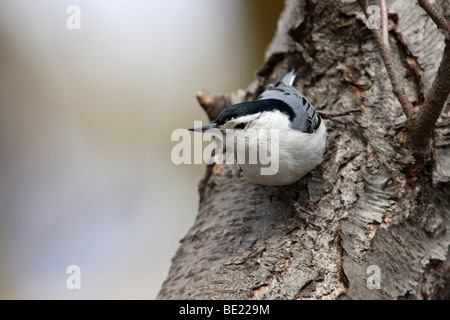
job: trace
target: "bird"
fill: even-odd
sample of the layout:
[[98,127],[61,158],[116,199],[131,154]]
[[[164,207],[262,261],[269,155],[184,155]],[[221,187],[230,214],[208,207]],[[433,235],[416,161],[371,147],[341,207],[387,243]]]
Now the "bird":
[[[251,182],[262,185],[272,186],[277,188],[295,183],[316,167],[322,163],[326,145],[327,133],[325,124],[321,117],[314,107],[308,100],[294,85],[295,77],[295,68],[288,72],[277,82],[268,86],[254,101],[243,102],[229,106],[222,111],[213,123],[188,129],[195,132],[211,132],[216,138],[216,142],[222,146],[226,137],[232,136],[234,140],[234,153],[236,160],[244,175]],[[261,151],[262,147],[268,155],[275,170],[264,172],[264,168],[270,167],[267,160],[261,157]],[[252,154],[260,155],[255,159],[250,158]]]

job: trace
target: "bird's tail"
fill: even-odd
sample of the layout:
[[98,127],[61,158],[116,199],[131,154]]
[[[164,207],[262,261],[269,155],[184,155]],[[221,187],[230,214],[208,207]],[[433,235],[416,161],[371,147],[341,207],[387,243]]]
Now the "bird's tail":
[[281,78],[280,83],[283,83],[287,85],[292,86],[296,77],[295,73],[295,69],[292,69]]

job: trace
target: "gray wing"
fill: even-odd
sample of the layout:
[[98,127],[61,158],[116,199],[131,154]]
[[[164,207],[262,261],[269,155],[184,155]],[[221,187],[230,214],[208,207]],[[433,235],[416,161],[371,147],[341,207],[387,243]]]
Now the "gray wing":
[[292,108],[295,114],[295,118],[292,121],[292,127],[297,130],[308,133],[313,133],[321,125],[321,118],[313,106],[299,90],[282,82],[275,87],[270,88],[263,92],[256,100],[277,99],[285,102]]

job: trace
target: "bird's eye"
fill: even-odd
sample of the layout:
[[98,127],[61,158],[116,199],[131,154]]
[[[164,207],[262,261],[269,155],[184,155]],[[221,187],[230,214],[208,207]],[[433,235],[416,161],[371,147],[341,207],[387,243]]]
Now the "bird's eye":
[[246,124],[244,121],[243,123],[237,124],[235,127],[235,129],[244,129],[246,125]]

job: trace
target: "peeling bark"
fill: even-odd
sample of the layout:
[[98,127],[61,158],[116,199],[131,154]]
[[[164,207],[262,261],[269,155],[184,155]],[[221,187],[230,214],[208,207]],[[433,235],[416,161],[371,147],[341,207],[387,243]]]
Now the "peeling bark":
[[[199,184],[200,199],[198,216],[177,250],[168,276],[157,299],[445,299],[450,298],[450,187],[450,120],[442,116],[434,132],[432,156],[419,166],[415,162],[412,152],[404,146],[406,118],[399,103],[392,92],[392,87],[371,33],[365,25],[361,11],[355,1],[315,1],[289,0],[280,18],[276,34],[266,53],[266,62],[257,74],[257,80],[246,89],[222,96],[201,92],[197,98],[212,120],[228,104],[252,99],[263,90],[265,85],[291,68],[297,68],[297,86],[319,110],[327,112],[342,112],[360,107],[361,112],[335,120],[325,120],[329,133],[324,163],[295,184],[284,188],[286,193],[314,211],[314,221],[322,230],[308,227],[290,210],[289,204],[271,197],[272,188],[249,183],[236,165],[208,166],[205,175]],[[389,39],[396,69],[406,84],[405,89],[412,104],[418,104],[430,87],[439,64],[444,46],[443,37],[423,10],[411,0],[387,1],[390,21]],[[380,284],[368,285],[372,278],[369,266],[376,266],[380,273]],[[450,11],[448,2],[440,1],[445,13]]]

